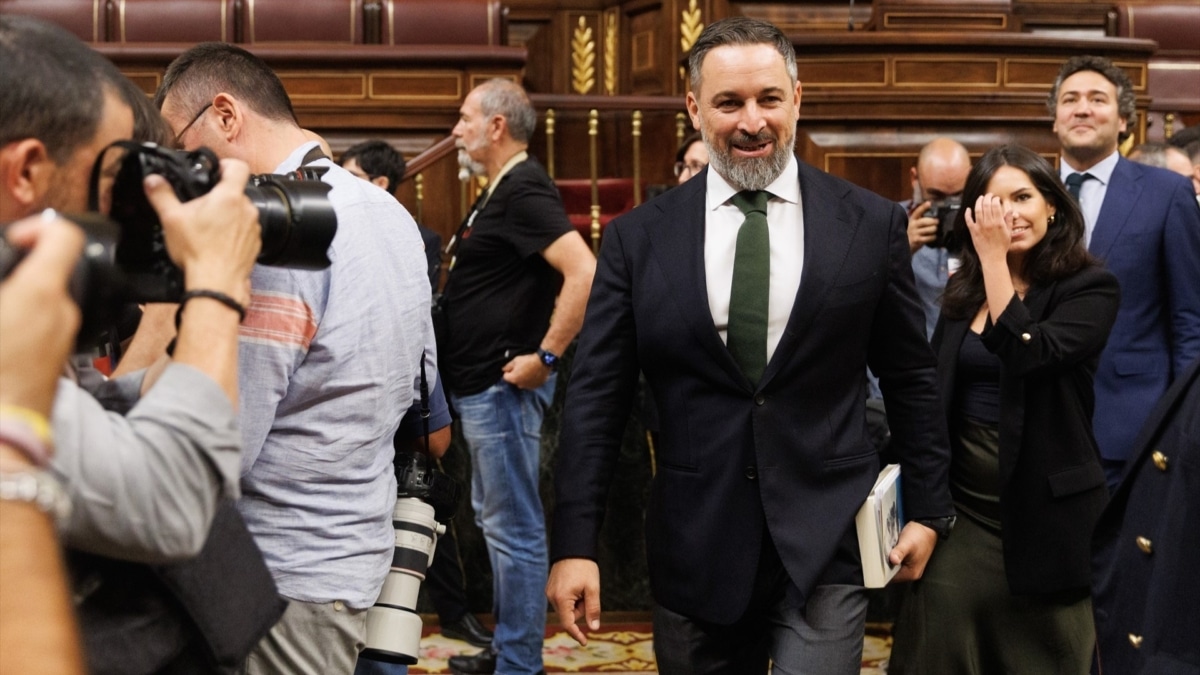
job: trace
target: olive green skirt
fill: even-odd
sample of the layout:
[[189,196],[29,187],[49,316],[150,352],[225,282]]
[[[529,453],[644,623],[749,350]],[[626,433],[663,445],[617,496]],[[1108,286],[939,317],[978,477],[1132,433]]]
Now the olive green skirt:
[[1000,534],[961,515],[949,540],[939,542],[921,580],[908,584],[894,630],[894,640],[888,675],[982,675],[987,674],[1086,675],[1091,663],[1095,639],[1090,597],[1079,593],[1062,596],[1015,596],[1010,593],[1005,576]]

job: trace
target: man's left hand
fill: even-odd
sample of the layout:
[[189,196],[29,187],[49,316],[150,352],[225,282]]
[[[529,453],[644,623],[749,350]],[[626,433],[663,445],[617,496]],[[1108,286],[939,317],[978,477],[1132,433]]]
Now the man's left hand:
[[926,526],[916,522],[910,522],[902,529],[898,543],[889,554],[889,561],[894,565],[898,564],[902,566],[890,583],[910,581],[920,579],[938,541],[938,535],[936,531]]
[[553,371],[543,363],[537,354],[527,354],[514,357],[503,368],[503,380],[519,388],[528,390],[538,388],[547,382]]

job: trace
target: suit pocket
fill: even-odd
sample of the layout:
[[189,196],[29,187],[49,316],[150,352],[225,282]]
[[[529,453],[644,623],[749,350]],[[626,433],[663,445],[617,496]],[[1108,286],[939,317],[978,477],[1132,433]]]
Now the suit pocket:
[[1049,475],[1048,480],[1050,490],[1053,498],[1061,498],[1087,491],[1105,485],[1105,474],[1099,464],[1091,463],[1069,468]]
[[865,278],[834,286],[830,290],[826,306],[831,308],[857,304],[877,297],[879,293],[878,274],[874,273]]
[[1148,373],[1166,373],[1169,368],[1169,361],[1165,354],[1149,352],[1118,352],[1113,355],[1113,366],[1116,373],[1121,376],[1130,376]]

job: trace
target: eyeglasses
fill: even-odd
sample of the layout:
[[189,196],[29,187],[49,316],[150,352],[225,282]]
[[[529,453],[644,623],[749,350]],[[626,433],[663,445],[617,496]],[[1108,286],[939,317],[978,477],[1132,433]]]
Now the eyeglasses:
[[208,109],[212,107],[212,102],[209,102],[200,109],[192,119],[176,136],[175,140],[177,145],[181,144],[181,138],[204,114]]
[[674,174],[677,178],[686,171],[693,175],[697,174],[707,167],[707,163],[691,162],[693,163],[677,162],[674,165]]

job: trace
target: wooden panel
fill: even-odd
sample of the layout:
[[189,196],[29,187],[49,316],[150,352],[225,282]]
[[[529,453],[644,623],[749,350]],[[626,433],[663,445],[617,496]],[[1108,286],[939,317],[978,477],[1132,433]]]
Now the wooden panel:
[[897,57],[894,61],[894,82],[897,87],[914,86],[948,88],[996,87],[1000,85],[1000,61],[994,58],[984,59],[925,57],[910,58]]
[[797,65],[800,78],[805,87],[836,87],[885,86],[887,82],[887,60],[883,58],[824,58],[820,59],[798,59]]
[[367,95],[367,77],[362,74],[294,73],[283,73],[278,74],[292,100],[319,99],[365,99]]
[[946,12],[906,12],[888,11],[883,13],[882,27],[887,30],[941,30],[968,31],[1004,31],[1009,29],[1009,18],[1006,14],[996,13]]
[[465,95],[460,74],[454,73],[434,73],[404,72],[406,73],[372,74],[369,81],[369,94],[371,99],[388,100],[395,100],[453,102],[458,103]]

